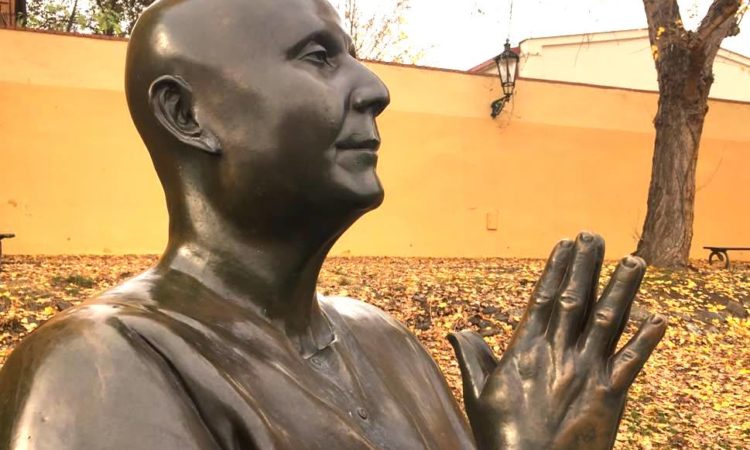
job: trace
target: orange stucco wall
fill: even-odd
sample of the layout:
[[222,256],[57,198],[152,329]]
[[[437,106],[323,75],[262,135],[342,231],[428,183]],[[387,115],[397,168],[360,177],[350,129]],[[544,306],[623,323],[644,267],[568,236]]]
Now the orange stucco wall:
[[[335,254],[423,256],[545,256],[555,241],[585,228],[602,233],[608,241],[608,256],[615,258],[633,250],[644,217],[653,141],[652,121],[656,103],[655,94],[526,80],[519,81],[515,101],[495,122],[489,118],[489,103],[498,96],[496,80],[491,77],[379,64],[370,64],[391,88],[393,103],[380,121],[384,143],[379,171],[388,192],[384,205],[358,222],[337,244]],[[102,253],[158,253],[165,243],[167,222],[161,191],[144,147],[130,121],[122,89],[125,42],[6,30],[0,32],[0,232],[15,232],[18,237],[5,243],[6,252],[19,254]],[[694,256],[706,257],[700,246],[711,244],[750,244],[750,104],[713,102],[707,121],[699,167]]]

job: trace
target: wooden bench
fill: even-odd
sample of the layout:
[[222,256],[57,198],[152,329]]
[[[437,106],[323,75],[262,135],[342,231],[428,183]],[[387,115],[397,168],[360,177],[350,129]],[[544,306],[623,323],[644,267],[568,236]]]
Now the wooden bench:
[[703,247],[703,248],[710,251],[709,260],[709,264],[712,264],[715,256],[719,261],[725,262],[725,268],[730,268],[730,260],[728,255],[728,251],[750,251],[750,247],[729,247],[707,246]]
[[14,238],[16,236],[13,234],[0,234],[0,268],[2,264],[2,242],[5,238],[6,239]]

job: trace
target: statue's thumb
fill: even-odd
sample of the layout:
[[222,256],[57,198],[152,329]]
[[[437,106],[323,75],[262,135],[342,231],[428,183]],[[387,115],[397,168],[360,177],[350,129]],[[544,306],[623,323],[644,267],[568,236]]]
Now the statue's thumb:
[[456,333],[449,333],[448,339],[454,349],[462,375],[464,396],[465,401],[469,401],[478,399],[487,379],[497,366],[497,361],[491,349],[478,333],[471,331],[461,331]]

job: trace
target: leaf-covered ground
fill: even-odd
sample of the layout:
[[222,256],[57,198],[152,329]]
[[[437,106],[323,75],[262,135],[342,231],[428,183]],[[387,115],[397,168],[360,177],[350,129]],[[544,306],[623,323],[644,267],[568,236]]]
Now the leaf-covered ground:
[[[737,264],[729,271],[696,262],[697,269],[685,272],[649,271],[632,317],[639,320],[656,310],[670,317],[670,328],[664,340],[631,391],[616,449],[750,449],[750,320],[746,317],[750,302],[750,264]],[[458,398],[460,390],[460,376],[445,335],[448,331],[471,328],[482,332],[498,353],[502,352],[524,308],[525,303],[543,266],[543,261],[510,259],[333,258],[327,262],[320,283],[320,292],[330,295],[343,295],[361,299],[379,306],[409,326],[437,360]],[[37,257],[12,256],[4,258],[0,280],[0,365],[17,341],[55,314],[144,270],[157,259],[151,256],[93,257]],[[607,279],[615,266],[611,263],[605,265],[603,279]],[[635,331],[631,324],[626,333]]]

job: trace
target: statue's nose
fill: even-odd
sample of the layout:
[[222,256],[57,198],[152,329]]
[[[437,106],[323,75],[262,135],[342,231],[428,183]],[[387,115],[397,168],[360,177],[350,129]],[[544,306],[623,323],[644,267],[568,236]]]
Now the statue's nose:
[[359,112],[366,112],[376,116],[383,112],[390,102],[390,97],[389,92],[384,83],[371,71],[362,64],[361,69],[360,82],[353,92],[351,100],[353,109]]

